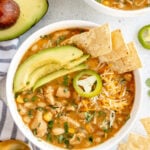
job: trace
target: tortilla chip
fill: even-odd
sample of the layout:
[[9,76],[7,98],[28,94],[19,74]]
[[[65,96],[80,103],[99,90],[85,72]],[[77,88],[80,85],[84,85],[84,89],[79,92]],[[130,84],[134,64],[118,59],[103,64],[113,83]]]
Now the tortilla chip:
[[141,123],[142,123],[148,135],[150,136],[150,118],[143,118],[142,120],[141,118]]
[[128,55],[128,48],[123,37],[121,30],[118,29],[116,30],[111,33],[112,45],[112,51],[109,53],[105,55],[101,56],[99,57],[101,58],[99,58],[101,62],[106,62],[115,61],[119,59]]
[[136,48],[133,42],[129,42],[131,43],[127,44],[129,51],[128,55],[116,61],[112,62],[109,63],[112,70],[113,70],[119,73],[123,73],[135,70],[141,67],[142,67],[142,65],[139,57],[137,53]]
[[126,144],[127,144],[129,149],[132,150],[150,150],[150,138],[145,137],[140,135],[131,133],[132,134],[129,134],[128,140]]
[[120,145],[119,143],[118,150],[128,150],[127,146],[128,148],[127,144],[123,143],[121,143]]
[[74,44],[80,48],[82,49],[93,57],[98,57],[102,55],[104,55],[112,51],[112,49],[111,34],[110,29],[108,24],[107,24],[102,25],[102,26],[90,29],[88,32],[86,32],[76,35],[73,36],[69,39],[63,42],[63,44]]

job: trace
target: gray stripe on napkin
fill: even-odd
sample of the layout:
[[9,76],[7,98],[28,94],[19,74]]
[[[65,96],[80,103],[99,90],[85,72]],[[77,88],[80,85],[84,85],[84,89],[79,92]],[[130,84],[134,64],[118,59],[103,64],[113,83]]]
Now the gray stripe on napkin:
[[1,111],[2,109],[1,114],[0,127],[0,135],[1,135],[5,122],[6,119],[7,109],[6,105],[3,103],[2,102],[2,107]]
[[11,134],[11,138],[10,136],[11,139],[15,139],[17,135],[17,127],[15,123],[14,122],[13,127]]
[[11,59],[2,59],[1,57],[0,62],[1,63],[10,63],[11,61]]
[[6,76],[7,73],[5,72],[1,72],[0,70],[0,76]]
[[[29,144],[32,148],[32,150],[41,150],[38,148],[33,144],[24,136],[23,135],[17,127],[15,123],[14,123],[8,108],[7,107],[5,103],[3,103],[0,99],[0,141],[1,141],[9,139],[18,139],[23,141]],[[9,66],[9,62],[10,63],[12,58],[16,52],[18,45],[18,39],[13,39],[15,40],[0,42],[0,82],[2,82],[2,81],[7,74],[7,70]],[[1,85],[0,89],[4,90],[3,89],[3,85]],[[1,98],[3,98],[2,96]]]
[[17,49],[17,45],[12,45],[4,46],[0,45],[0,50],[3,51],[9,51],[13,49],[17,50],[15,49]]

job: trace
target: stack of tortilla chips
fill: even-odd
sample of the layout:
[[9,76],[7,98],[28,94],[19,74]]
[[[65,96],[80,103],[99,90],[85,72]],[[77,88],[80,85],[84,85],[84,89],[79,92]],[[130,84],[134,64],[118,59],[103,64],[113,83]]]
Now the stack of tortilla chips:
[[63,42],[62,44],[74,44],[89,54],[91,54],[92,57],[98,57],[100,61],[100,62],[109,64],[110,68],[118,73],[122,73],[132,71],[137,69],[141,67],[141,62],[137,53],[137,51],[134,43],[132,42],[126,44],[121,31],[120,29],[117,29],[111,32],[108,24],[104,24],[104,25],[90,29],[89,31],[76,35],[75,35],[68,39]]

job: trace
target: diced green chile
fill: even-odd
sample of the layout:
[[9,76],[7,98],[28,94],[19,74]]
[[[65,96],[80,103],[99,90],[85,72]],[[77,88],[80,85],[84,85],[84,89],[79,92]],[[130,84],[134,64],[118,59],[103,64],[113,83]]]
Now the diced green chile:
[[[91,97],[95,97],[93,96],[99,95],[100,91],[101,93],[102,85],[102,81],[100,75],[95,72],[96,71],[90,70],[86,69],[88,70],[84,70],[76,75],[73,80],[73,86],[75,90],[80,96],[89,98]],[[96,78],[96,82],[94,84],[94,89],[91,90],[93,91],[88,92],[84,91],[78,84],[78,81],[83,77],[85,76],[89,77],[90,76],[94,76]]]

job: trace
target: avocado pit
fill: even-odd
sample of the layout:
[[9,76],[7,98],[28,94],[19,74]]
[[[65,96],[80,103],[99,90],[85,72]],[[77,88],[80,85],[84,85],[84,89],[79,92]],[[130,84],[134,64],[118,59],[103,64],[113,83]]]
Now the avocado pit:
[[3,29],[7,28],[11,26],[16,23],[17,19],[19,18],[20,13],[20,9],[18,5],[15,1],[11,0],[1,0],[0,3],[0,28]]

